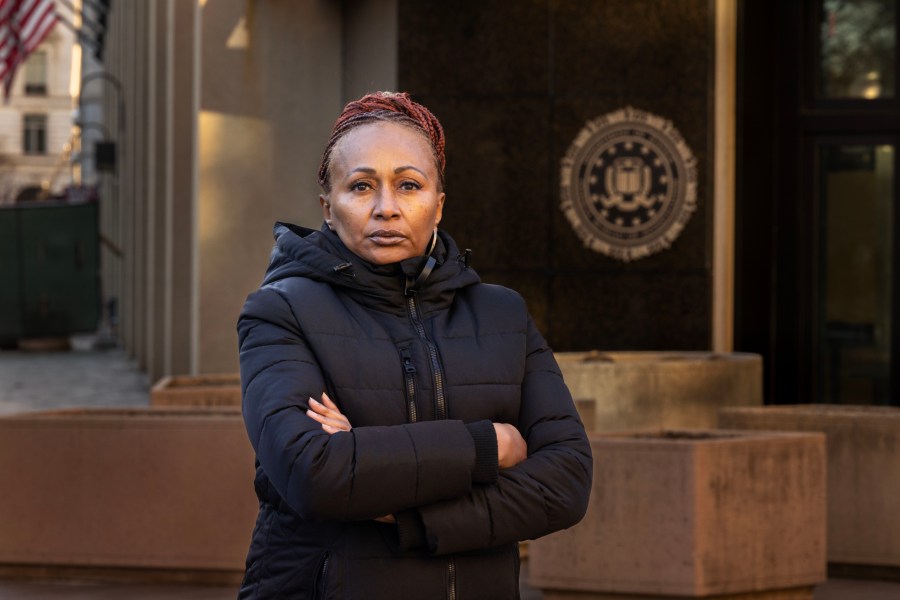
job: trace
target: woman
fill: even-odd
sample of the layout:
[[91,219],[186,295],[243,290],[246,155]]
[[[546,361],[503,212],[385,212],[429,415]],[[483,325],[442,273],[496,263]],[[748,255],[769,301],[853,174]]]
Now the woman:
[[405,94],[377,93],[348,104],[335,126],[319,170],[324,225],[320,232],[277,223],[276,244],[262,288],[249,297],[238,322],[244,419],[257,459],[255,488],[261,503],[239,598],[494,599],[518,597],[518,542],[574,525],[583,516],[589,496],[592,462],[586,436],[552,354],[535,327],[520,296],[506,288],[483,284],[449,235],[437,229],[443,212],[444,136],[437,118]]

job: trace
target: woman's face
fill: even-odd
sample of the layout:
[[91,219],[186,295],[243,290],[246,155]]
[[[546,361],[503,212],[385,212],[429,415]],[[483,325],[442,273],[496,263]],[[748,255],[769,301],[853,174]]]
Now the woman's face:
[[434,229],[440,221],[445,195],[440,191],[437,168],[430,146],[424,135],[407,126],[390,122],[375,122],[355,128],[342,137],[333,148],[329,165],[330,191],[319,197],[326,223],[355,254],[374,264],[388,264],[424,254]]

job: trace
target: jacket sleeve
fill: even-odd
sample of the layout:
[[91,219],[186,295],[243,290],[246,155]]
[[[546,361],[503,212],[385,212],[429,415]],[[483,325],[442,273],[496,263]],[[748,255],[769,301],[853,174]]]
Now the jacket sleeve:
[[[480,475],[490,477],[490,469],[478,464],[476,445],[490,447],[490,440],[484,441],[486,427],[467,426],[460,421],[436,421],[386,427],[355,427],[350,431],[330,435],[306,414],[309,397],[319,398],[325,387],[325,377],[286,299],[275,288],[265,287],[249,296],[238,322],[244,422],[259,464],[278,493],[298,514],[307,519],[371,519],[411,507],[468,494]],[[494,438],[494,459],[496,463],[496,442]]]
[[527,442],[528,458],[513,468],[501,470],[497,484],[478,486],[461,497],[424,505],[398,515],[401,544],[408,548],[424,542],[432,553],[440,555],[489,547],[542,536],[574,525],[584,516],[590,495],[593,465],[589,442],[552,353],[529,316],[527,339],[526,371],[523,383],[518,428]]

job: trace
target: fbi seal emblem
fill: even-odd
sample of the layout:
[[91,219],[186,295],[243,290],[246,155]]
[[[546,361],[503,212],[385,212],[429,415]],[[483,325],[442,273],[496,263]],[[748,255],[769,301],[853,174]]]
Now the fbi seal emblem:
[[646,257],[670,247],[683,229],[696,209],[697,177],[696,159],[672,122],[656,115],[629,106],[588,122],[575,138],[562,161],[561,174],[561,208],[585,246],[595,251],[626,262]]

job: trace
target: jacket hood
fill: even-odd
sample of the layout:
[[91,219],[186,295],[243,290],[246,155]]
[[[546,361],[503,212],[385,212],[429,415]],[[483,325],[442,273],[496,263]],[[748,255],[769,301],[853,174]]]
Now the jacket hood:
[[430,255],[413,257],[397,263],[374,265],[356,255],[345,246],[338,236],[324,225],[319,231],[287,223],[277,222],[274,227],[275,243],[263,284],[270,284],[289,277],[303,277],[341,288],[364,304],[393,312],[404,309],[403,296],[414,292],[426,309],[449,304],[458,289],[481,282],[479,276],[468,264],[467,256],[461,254],[454,240],[446,233],[439,230],[437,244]]

